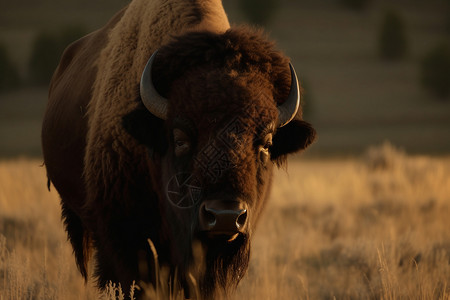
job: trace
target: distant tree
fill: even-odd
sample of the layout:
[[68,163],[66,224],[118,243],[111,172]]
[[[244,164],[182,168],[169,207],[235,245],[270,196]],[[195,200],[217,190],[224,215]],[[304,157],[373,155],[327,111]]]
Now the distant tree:
[[263,26],[268,24],[275,14],[279,6],[279,0],[239,0],[240,7],[244,14],[251,23]]
[[77,25],[71,25],[73,26],[68,26],[63,28],[59,34],[59,46],[62,52],[69,44],[70,44],[85,35],[86,35],[87,31],[83,26]]
[[421,82],[424,87],[436,96],[445,99],[450,95],[450,47],[448,43],[444,42],[431,49],[423,58],[420,65],[420,70]]
[[0,91],[9,90],[17,87],[20,83],[19,73],[9,57],[8,52],[5,45],[0,43]]
[[368,5],[370,1],[371,0],[340,0],[340,3],[344,6],[351,9],[356,11],[360,11],[366,8]]
[[445,23],[446,27],[446,30],[449,35],[450,33],[450,8],[448,8],[447,11],[446,15],[445,13],[446,19],[446,25]]
[[387,11],[384,17],[379,36],[379,46],[380,56],[384,59],[393,61],[395,60],[399,60],[405,57],[408,51],[408,43],[405,26],[403,21],[401,17],[397,12],[393,11]]
[[33,84],[48,84],[50,79],[57,64],[60,53],[60,49],[58,39],[53,35],[46,32],[42,32],[37,35],[32,44],[31,57],[29,63],[30,79]]
[[29,63],[29,70],[31,83],[42,85],[48,84],[64,50],[70,43],[78,39],[85,34],[85,30],[77,25],[63,28],[59,33],[40,32],[36,37],[32,45],[31,57]]

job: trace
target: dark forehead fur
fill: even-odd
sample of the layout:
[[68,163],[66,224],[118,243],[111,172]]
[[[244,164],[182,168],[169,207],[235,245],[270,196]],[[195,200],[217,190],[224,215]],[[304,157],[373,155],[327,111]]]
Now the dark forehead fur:
[[172,84],[185,74],[199,69],[203,71],[214,70],[219,70],[225,75],[245,76],[249,74],[257,77],[259,81],[264,83],[274,99],[278,103],[282,103],[289,93],[290,82],[289,59],[276,49],[273,42],[269,41],[261,31],[245,27],[231,28],[223,34],[218,34],[210,32],[191,32],[175,38],[170,43],[159,49],[157,58],[153,67],[154,83],[161,94],[167,96],[172,88]]

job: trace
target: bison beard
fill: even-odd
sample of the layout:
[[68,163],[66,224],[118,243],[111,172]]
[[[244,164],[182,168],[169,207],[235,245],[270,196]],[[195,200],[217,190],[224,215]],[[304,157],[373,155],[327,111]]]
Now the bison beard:
[[249,238],[245,235],[239,235],[234,241],[228,244],[226,241],[219,242],[213,241],[208,241],[205,245],[206,252],[205,259],[206,268],[205,273],[201,278],[200,285],[203,294],[208,298],[212,296],[216,288],[216,284],[222,287],[225,293],[231,289],[235,288],[246,273],[250,257],[250,247]]
[[[169,225],[172,235],[170,239],[172,244],[170,248],[172,249],[172,274],[178,274],[178,278],[171,278],[181,284],[180,288],[184,289],[185,295],[188,298],[194,294],[191,288],[197,289],[200,293],[203,299],[213,299],[216,293],[226,295],[231,291],[234,290],[247,271],[250,257],[250,233],[244,234],[240,234],[231,242],[224,237],[220,237],[211,239],[205,232],[192,233],[192,228],[197,228],[198,213],[199,209],[197,205],[188,210],[184,210],[178,209],[166,211],[167,217],[173,222]],[[197,286],[193,288],[189,277],[191,275],[193,276]],[[192,220],[192,226],[185,226],[186,220]],[[164,254],[160,260],[164,265]],[[152,274],[154,266],[149,264]],[[154,259],[150,253],[150,260]],[[153,277],[150,282],[155,282]],[[176,261],[174,265],[174,258]]]
[[[172,274],[178,274],[178,278],[171,279],[179,283],[187,298],[194,295],[195,291],[189,290],[192,288],[197,289],[202,296],[202,299],[213,299],[215,295],[227,295],[230,291],[234,290],[247,271],[250,257],[250,237],[246,234],[241,234],[234,240],[230,242],[225,238],[217,238],[213,239],[209,238],[203,233],[199,233],[194,237],[188,232],[178,232],[174,240],[176,244],[171,247],[177,249],[175,256],[178,256],[180,260],[177,267],[172,267]],[[154,264],[148,264],[150,270],[140,278],[145,278],[150,274],[154,274]],[[154,258],[148,248],[147,253],[146,262],[152,261]],[[188,276],[192,275],[197,286],[193,286]],[[151,282],[157,282],[157,278],[149,278]]]

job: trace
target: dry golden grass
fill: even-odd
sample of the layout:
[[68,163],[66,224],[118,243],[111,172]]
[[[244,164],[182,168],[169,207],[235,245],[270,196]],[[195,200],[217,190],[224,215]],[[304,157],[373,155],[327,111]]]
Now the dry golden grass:
[[[411,157],[387,144],[371,149],[360,158],[296,160],[290,161],[288,171],[278,170],[273,189],[273,196],[253,240],[252,257],[249,271],[236,292],[235,299],[450,299],[450,157]],[[47,192],[44,169],[37,160],[0,161],[0,299],[111,299],[118,288],[111,287],[108,293],[99,296],[90,282],[85,286],[77,270],[59,218],[59,201],[56,191]]]

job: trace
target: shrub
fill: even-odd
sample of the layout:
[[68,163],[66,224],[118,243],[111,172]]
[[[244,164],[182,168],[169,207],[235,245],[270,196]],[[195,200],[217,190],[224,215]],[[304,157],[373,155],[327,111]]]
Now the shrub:
[[5,45],[0,43],[0,91],[12,89],[16,87],[20,84],[19,74],[17,70],[11,60],[9,56]]
[[48,84],[59,61],[60,56],[68,44],[81,37],[86,32],[80,27],[73,26],[64,28],[58,33],[55,34],[44,32],[39,33],[36,37],[32,45],[31,57],[29,63],[30,79],[33,84]]
[[424,87],[425,88],[438,97],[443,98],[448,97],[450,93],[450,47],[448,43],[441,43],[429,51],[423,58],[421,62],[420,69],[421,82]]
[[244,14],[250,22],[259,25],[267,25],[275,13],[278,7],[279,1],[275,0],[239,0],[240,6]]
[[383,59],[390,60],[398,60],[405,57],[408,51],[408,44],[405,27],[404,23],[401,17],[397,12],[393,11],[388,11],[385,15],[381,28],[379,38],[379,48],[380,54]]
[[390,142],[386,141],[379,145],[369,147],[364,156],[364,162],[370,170],[392,170],[399,167],[400,165],[404,164],[404,161],[407,155],[406,155],[405,151],[393,145]]

